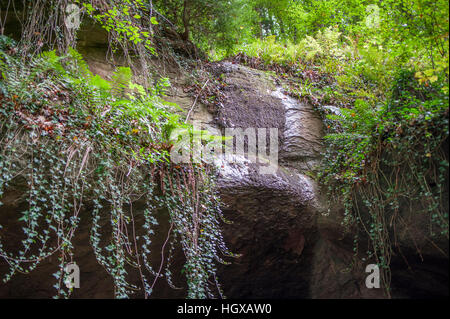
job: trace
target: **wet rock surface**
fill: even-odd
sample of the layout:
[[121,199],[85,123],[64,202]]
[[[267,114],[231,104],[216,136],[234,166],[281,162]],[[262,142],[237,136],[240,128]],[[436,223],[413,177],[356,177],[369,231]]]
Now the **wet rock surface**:
[[227,100],[217,108],[216,127],[249,128],[277,128],[279,133],[279,159],[275,174],[260,174],[257,165],[242,160],[238,163],[225,163],[220,171],[229,173],[222,174],[218,183],[225,206],[226,216],[235,223],[225,226],[225,236],[233,250],[243,256],[229,265],[221,268],[221,276],[224,280],[224,287],[230,297],[245,298],[358,298],[381,295],[376,293],[362,293],[363,275],[357,276],[353,273],[343,272],[351,262],[351,248],[336,246],[318,226],[317,219],[325,211],[317,184],[305,174],[319,163],[322,150],[322,122],[311,106],[302,103],[286,95],[271,75],[242,66],[224,62],[214,66],[215,72],[228,84],[226,90]]
[[314,110],[312,106],[306,103],[301,102],[284,94],[282,88],[279,87],[271,94],[281,100],[284,107],[285,127],[283,134],[283,145],[281,150],[281,156],[283,160],[290,162],[301,169],[305,170],[312,169],[319,164],[320,155],[323,150],[322,139],[323,136],[322,121]]

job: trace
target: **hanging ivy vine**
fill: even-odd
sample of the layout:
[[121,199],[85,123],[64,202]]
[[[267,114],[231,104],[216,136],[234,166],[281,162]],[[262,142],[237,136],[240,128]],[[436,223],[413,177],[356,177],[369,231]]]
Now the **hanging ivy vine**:
[[[117,298],[125,298],[140,290],[146,298],[151,296],[158,279],[165,278],[171,287],[175,287],[171,269],[175,248],[179,245],[184,253],[186,261],[183,271],[187,279],[187,298],[224,297],[217,276],[216,262],[225,263],[224,256],[233,256],[226,247],[221,233],[220,224],[223,218],[220,208],[220,201],[215,189],[215,168],[202,163],[173,164],[170,160],[171,131],[178,128],[191,129],[173,113],[174,105],[164,101],[161,96],[168,81],[161,81],[153,88],[147,89],[131,81],[133,72],[128,68],[119,68],[110,81],[93,75],[77,51],[68,48],[66,55],[59,55],[54,51],[43,52],[38,55],[30,55],[27,63],[21,58],[25,54],[14,41],[2,36],[0,40],[0,103],[0,197],[20,181],[26,181],[27,209],[21,212],[20,221],[23,226],[22,250],[9,252],[3,244],[7,239],[8,229],[0,225],[0,255],[11,267],[2,279],[7,282],[17,273],[29,273],[50,256],[58,256],[59,267],[55,275],[56,297],[69,297],[73,291],[65,286],[67,273],[63,270],[70,263],[75,262],[73,238],[81,222],[80,211],[92,209],[90,240],[96,258],[112,278]],[[151,246],[153,236],[158,226],[158,211],[167,210],[170,228],[161,250],[163,255],[158,269],[153,269]],[[142,280],[140,285],[131,284],[128,277],[133,268]],[[143,211],[132,211],[133,203],[138,200],[147,204]]]
[[[448,77],[437,83],[425,83],[415,80],[413,71],[405,69],[399,71],[392,86],[392,91],[385,103],[375,108],[363,100],[356,100],[352,109],[341,108],[338,113],[322,109],[329,133],[326,137],[327,148],[320,177],[331,201],[342,202],[345,212],[342,223],[348,231],[354,233],[354,244],[355,259],[361,253],[365,255],[364,261],[374,261],[379,266],[382,283],[388,297],[391,293],[391,260],[394,254],[402,254],[399,250],[399,228],[407,231],[413,243],[416,237],[423,238],[442,253],[446,255],[436,242],[443,238],[449,239],[448,208],[448,154],[445,150],[445,145],[448,141],[448,96],[446,92]],[[427,227],[421,227],[421,234],[408,229],[408,214],[425,217]],[[367,250],[362,251],[361,238],[369,238]],[[421,254],[420,248],[416,253]]]

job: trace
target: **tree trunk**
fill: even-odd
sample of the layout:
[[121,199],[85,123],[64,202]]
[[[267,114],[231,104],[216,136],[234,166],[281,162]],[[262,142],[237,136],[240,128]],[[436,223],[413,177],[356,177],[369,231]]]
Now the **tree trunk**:
[[264,33],[263,29],[263,25],[262,21],[263,19],[263,15],[261,9],[258,7],[255,8],[255,9],[259,15],[259,17],[260,17],[258,22],[259,28],[258,33],[259,31],[259,37],[262,41],[263,37],[263,33]]
[[182,17],[182,20],[184,28],[184,33],[182,34],[182,38],[184,41],[188,41],[189,39],[190,32],[189,28],[188,9],[188,0],[184,0],[184,5]]

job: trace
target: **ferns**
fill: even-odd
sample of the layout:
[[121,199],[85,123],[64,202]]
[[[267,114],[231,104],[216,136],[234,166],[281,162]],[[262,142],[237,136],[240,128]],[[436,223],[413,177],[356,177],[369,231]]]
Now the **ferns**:
[[329,27],[322,32],[321,29],[315,37],[307,36],[300,44],[300,45],[306,54],[304,59],[313,61],[317,59],[326,58],[326,57],[338,59],[343,58],[345,53],[346,49],[344,45],[340,43],[340,39],[341,33],[335,28]]
[[341,33],[335,28],[329,27],[323,31],[319,31],[315,37],[307,36],[298,44],[294,44],[288,41],[284,44],[276,41],[275,36],[270,36],[262,40],[255,40],[249,44],[245,44],[239,47],[235,50],[234,54],[242,53],[250,57],[255,57],[260,58],[267,64],[284,64],[293,65],[302,60],[313,62],[319,59],[343,59],[351,50],[349,46],[341,42]]
[[125,97],[125,93],[128,88],[132,78],[132,73],[130,68],[123,67],[119,67],[113,74],[112,79],[112,91],[115,96],[120,97]]
[[68,54],[72,59],[72,65],[76,68],[76,72],[82,76],[83,77],[88,77],[92,75],[91,71],[89,69],[88,65],[85,61],[82,55],[77,51],[71,47],[70,46],[68,50]]
[[64,76],[66,73],[65,69],[61,63],[65,56],[58,56],[55,51],[44,51],[31,61],[30,66],[32,70],[32,76],[49,71],[50,72],[56,72],[56,75],[60,76]]
[[[68,297],[71,293],[64,288],[65,266],[74,259],[72,237],[79,224],[78,213],[82,204],[89,200],[93,202],[91,245],[98,261],[112,277],[115,287],[115,297],[124,298],[140,288],[145,297],[150,296],[157,279],[164,277],[173,285],[169,268],[175,244],[179,243],[187,257],[185,271],[188,281],[188,297],[213,297],[212,289],[217,286],[215,260],[221,261],[219,253],[228,254],[218,225],[221,215],[218,198],[213,186],[213,173],[210,167],[189,162],[177,167],[170,162],[170,132],[176,128],[190,128],[175,114],[170,112],[171,106],[159,96],[170,83],[164,80],[148,90],[133,81],[130,68],[118,68],[110,82],[91,73],[80,55],[74,50],[69,50],[65,56],[59,56],[53,51],[34,56],[26,64],[17,57],[0,50],[0,90],[4,92],[5,107],[0,109],[0,127],[7,138],[0,137],[0,197],[13,176],[9,170],[16,158],[22,156],[28,173],[22,176],[31,181],[29,208],[24,213],[20,222],[33,225],[24,228],[24,249],[17,254],[4,251],[0,240],[0,257],[5,258],[11,267],[4,280],[8,280],[18,271],[29,272],[51,254],[59,252],[59,270],[55,273],[57,296]],[[163,274],[153,272],[149,259],[151,239],[156,220],[153,216],[160,209],[168,210],[173,232],[168,240],[170,251]],[[137,194],[147,202],[144,225],[135,225],[129,207]],[[137,268],[142,280],[142,287],[136,287],[129,282],[128,271]],[[111,231],[100,226],[99,218],[110,220]],[[10,146],[23,145],[27,151],[19,154]],[[63,245],[48,248],[49,238]],[[21,130],[27,139],[17,138],[16,130]],[[41,232],[42,220],[49,222],[48,227]],[[135,230],[144,236],[134,236]],[[128,247],[137,247],[132,253]],[[33,150],[33,156],[29,156],[29,149]],[[21,172],[11,171],[18,176]]]

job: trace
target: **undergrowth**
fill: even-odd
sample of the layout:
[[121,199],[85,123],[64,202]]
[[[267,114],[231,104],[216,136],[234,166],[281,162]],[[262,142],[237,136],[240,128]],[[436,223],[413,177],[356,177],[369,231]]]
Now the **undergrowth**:
[[[164,277],[171,287],[175,287],[171,266],[174,251],[178,243],[187,258],[183,272],[187,280],[189,298],[223,297],[216,273],[216,262],[225,263],[222,256],[234,256],[226,249],[219,224],[223,220],[215,187],[214,168],[200,163],[172,164],[169,157],[173,142],[169,138],[174,129],[191,130],[173,111],[176,106],[163,100],[162,96],[168,84],[165,80],[148,89],[132,81],[133,75],[129,68],[119,68],[109,81],[93,75],[79,53],[71,48],[63,56],[51,51],[28,56],[11,39],[1,36],[0,41],[0,102],[0,200],[4,193],[22,183],[26,184],[27,207],[21,214],[19,221],[23,230],[22,249],[8,252],[10,228],[0,226],[0,255],[11,267],[2,280],[9,281],[16,273],[29,273],[50,256],[57,256],[60,264],[55,275],[56,297],[70,297],[73,288],[67,288],[65,266],[75,261],[73,238],[82,221],[80,215],[82,210],[92,210],[90,241],[97,260],[112,277],[115,289],[115,297],[126,298],[137,292],[150,298],[157,280]],[[153,235],[158,228],[158,216],[169,219],[170,228],[161,251],[163,257],[158,269],[152,268],[151,247]],[[133,211],[132,204],[138,200],[147,204],[144,210]],[[129,279],[133,271],[139,274],[140,284],[132,284]],[[160,216],[166,210],[168,215]]]
[[[383,286],[388,297],[391,293],[390,282],[390,263],[393,255],[400,254],[398,228],[408,229],[410,214],[422,215],[425,221],[422,228],[408,230],[411,242],[421,237],[445,255],[445,251],[436,244],[442,237],[448,240],[448,149],[444,148],[448,141],[448,51],[441,51],[430,58],[429,51],[413,51],[408,48],[398,53],[380,35],[373,35],[365,41],[348,35],[343,37],[336,26],[325,29],[296,43],[276,41],[275,35],[238,46],[229,56],[218,55],[212,58],[221,59],[225,57],[233,62],[264,70],[275,71],[285,89],[290,95],[313,104],[322,117],[325,125],[325,140],[326,150],[321,167],[316,167],[317,177],[326,191],[330,202],[341,202],[345,210],[341,225],[354,236],[354,257],[364,261],[373,260],[380,267]],[[367,249],[362,248],[364,237],[369,239]]]
[[[428,87],[420,86],[411,71],[400,71],[393,85],[395,91],[400,90],[400,97],[393,92],[388,100],[378,110],[363,100],[356,100],[353,109],[340,109],[338,114],[325,115],[330,132],[325,138],[327,149],[322,170],[319,175],[331,198],[335,200],[342,200],[345,208],[343,223],[349,230],[356,225],[355,244],[355,256],[360,253],[358,243],[358,233],[362,231],[370,240],[370,245],[362,253],[367,255],[366,259],[375,259],[381,270],[382,282],[388,296],[390,295],[390,262],[393,255],[400,254],[399,243],[404,235],[398,233],[398,229],[408,229],[411,242],[422,238],[446,255],[436,242],[443,238],[448,239],[449,232],[448,217],[448,150],[444,148],[448,141],[448,95],[442,92],[442,82]],[[424,219],[424,223],[418,229],[415,225],[409,229],[412,214],[419,220]],[[421,250],[417,247],[417,253],[422,254]],[[408,87],[401,87],[406,82]]]

